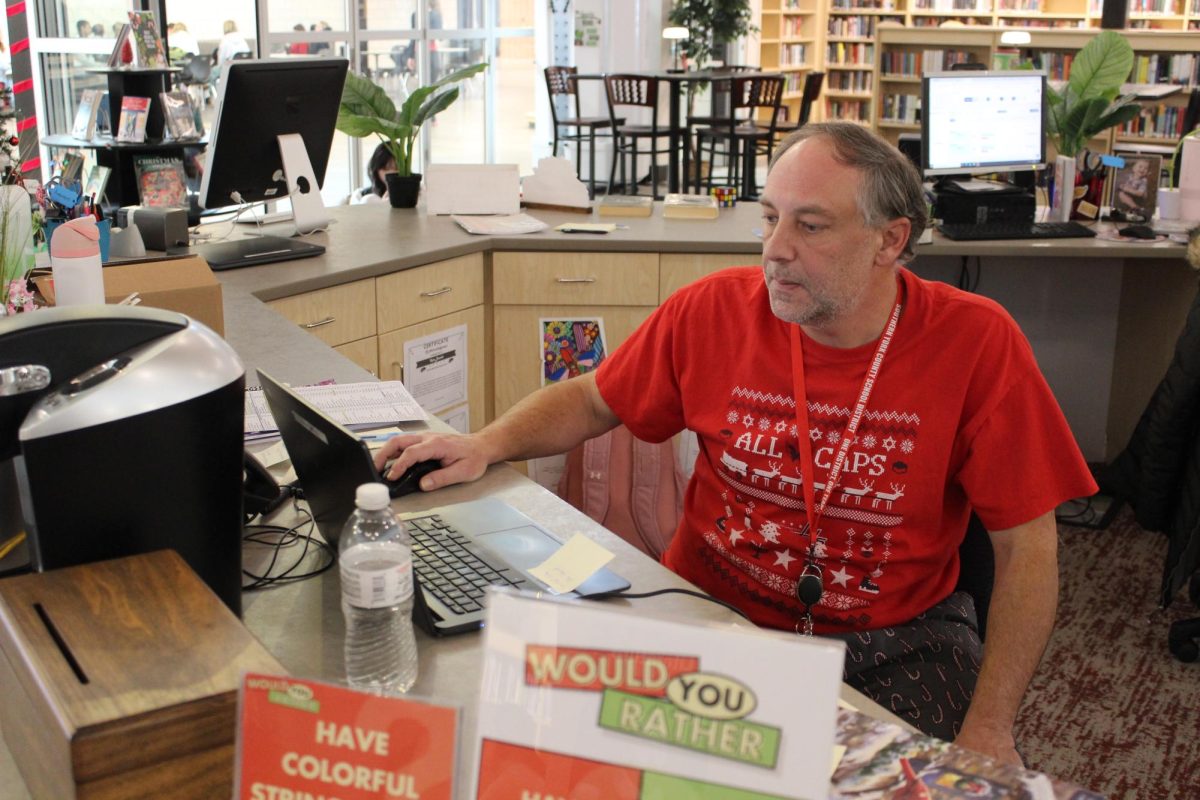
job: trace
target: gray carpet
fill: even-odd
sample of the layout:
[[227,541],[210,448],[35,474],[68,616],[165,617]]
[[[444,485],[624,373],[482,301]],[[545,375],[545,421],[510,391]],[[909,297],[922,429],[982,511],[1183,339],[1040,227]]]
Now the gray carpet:
[[1187,599],[1185,589],[1166,612],[1156,607],[1167,544],[1164,535],[1142,531],[1125,508],[1105,531],[1060,525],[1060,600],[1057,624],[1046,654],[1028,692],[1017,722],[1017,742],[1029,766],[1120,800],[1200,800],[1200,662],[1185,664],[1171,656],[1166,645],[1169,622],[1200,615]]

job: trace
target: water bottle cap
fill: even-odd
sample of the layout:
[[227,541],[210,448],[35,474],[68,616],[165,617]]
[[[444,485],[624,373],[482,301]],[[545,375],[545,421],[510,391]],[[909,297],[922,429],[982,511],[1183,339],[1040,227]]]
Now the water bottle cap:
[[376,511],[390,507],[390,497],[388,487],[381,483],[367,483],[359,486],[356,491],[356,507],[367,510]]

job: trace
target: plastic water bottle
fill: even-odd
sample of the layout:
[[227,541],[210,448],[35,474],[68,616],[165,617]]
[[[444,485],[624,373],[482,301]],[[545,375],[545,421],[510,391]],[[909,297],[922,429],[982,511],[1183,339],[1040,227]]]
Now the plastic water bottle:
[[359,485],[356,494],[356,509],[345,525],[339,543],[339,556],[343,611],[346,625],[344,652],[348,682],[354,688],[384,695],[404,693],[410,689],[417,678],[418,658],[411,618],[413,602],[413,569],[409,535],[391,512],[388,488],[382,482]]

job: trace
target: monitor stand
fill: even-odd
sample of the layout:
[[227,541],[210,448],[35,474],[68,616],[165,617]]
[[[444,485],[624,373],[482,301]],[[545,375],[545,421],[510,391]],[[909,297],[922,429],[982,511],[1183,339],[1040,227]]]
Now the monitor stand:
[[285,181],[298,234],[308,234],[328,227],[331,220],[320,193],[320,188],[315,176],[303,139],[299,133],[279,134],[278,139]]

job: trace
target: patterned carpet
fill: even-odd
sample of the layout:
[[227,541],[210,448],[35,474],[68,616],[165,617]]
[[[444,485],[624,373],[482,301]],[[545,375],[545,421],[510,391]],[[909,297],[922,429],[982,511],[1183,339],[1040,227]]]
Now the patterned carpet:
[[1040,668],[1033,680],[1017,722],[1017,742],[1029,766],[1102,793],[1115,800],[1200,800],[1200,662],[1185,664],[1171,656],[1166,645],[1168,627],[1171,621],[1200,615],[1186,599],[1186,589],[1164,613],[1156,606],[1167,543],[1165,536],[1140,529],[1126,507],[1104,532],[1060,525],[1060,601],[1057,626]]

